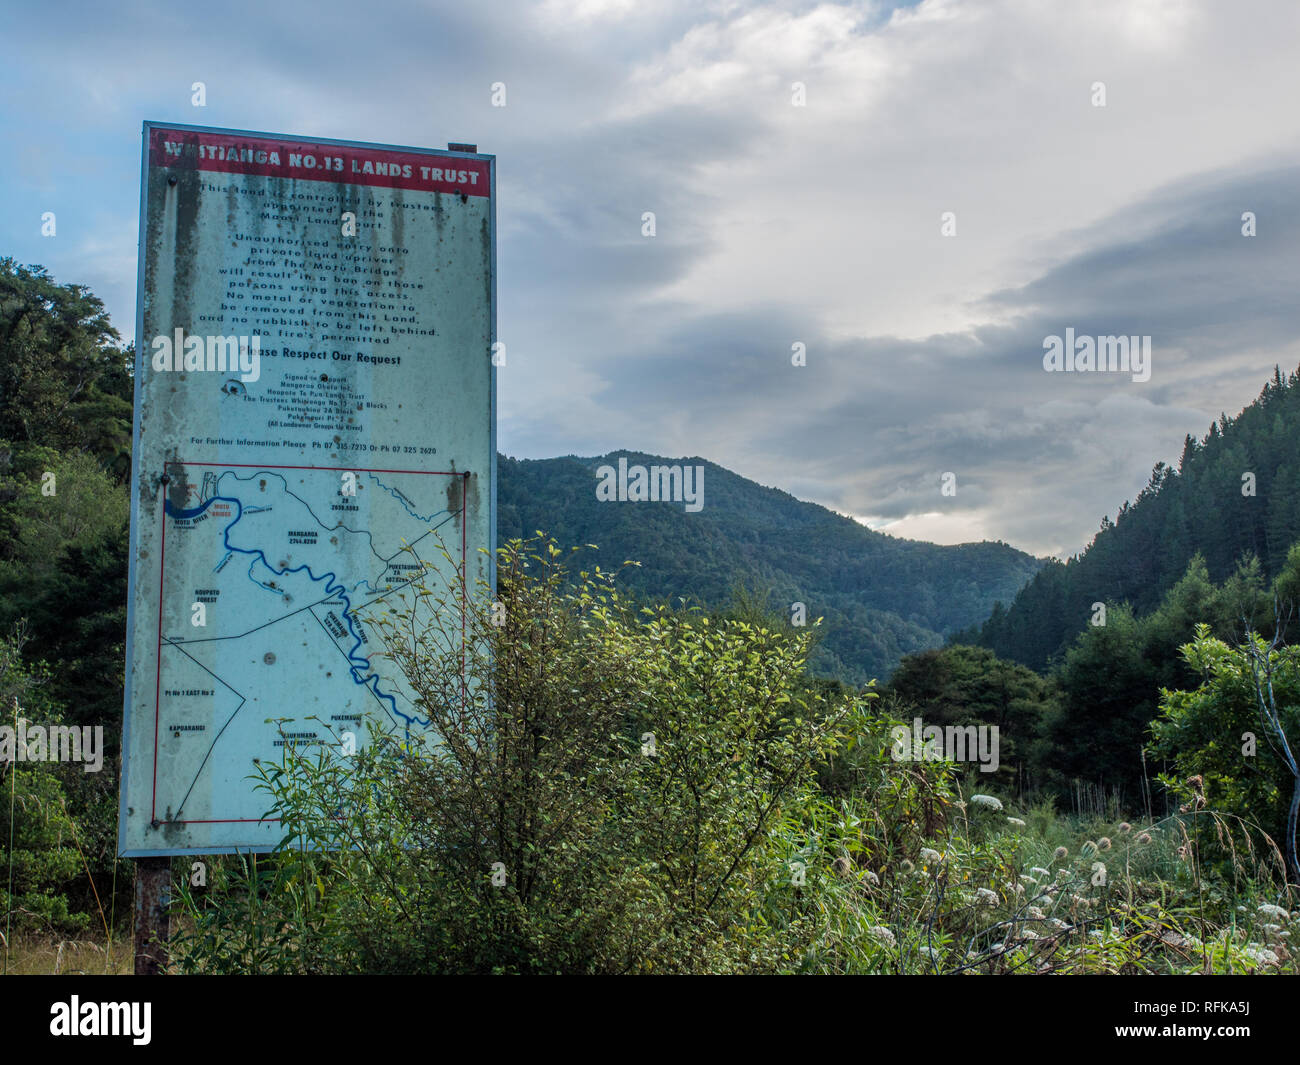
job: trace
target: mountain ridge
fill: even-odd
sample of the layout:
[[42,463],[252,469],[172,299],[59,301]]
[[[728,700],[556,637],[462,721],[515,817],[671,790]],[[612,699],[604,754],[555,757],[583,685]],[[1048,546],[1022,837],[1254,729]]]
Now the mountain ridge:
[[1107,514],[1089,545],[1064,562],[1049,559],[1006,607],[998,606],[985,622],[954,637],[981,645],[1004,657],[1042,671],[1054,662],[1087,625],[1097,603],[1128,603],[1139,616],[1157,609],[1164,595],[1183,577],[1193,556],[1202,555],[1213,582],[1226,580],[1242,562],[1254,557],[1266,579],[1278,575],[1290,546],[1300,539],[1300,369],[1285,377],[1277,366],[1258,397],[1232,418],[1223,413],[1199,441],[1188,433],[1177,468],[1158,461],[1144,490],[1121,506],[1113,523]]
[[[565,544],[596,544],[604,556],[641,563],[622,578],[638,594],[718,607],[729,600],[738,585],[765,596],[772,609],[789,617],[793,603],[804,602],[808,620],[825,616],[824,635],[811,664],[816,672],[856,683],[887,676],[904,654],[940,646],[950,633],[984,620],[998,600],[1009,600],[1044,562],[998,540],[946,546],[896,537],[875,530],[819,504],[800,500],[784,489],[762,485],[697,455],[672,458],[621,449],[597,456],[566,455],[543,459],[517,459],[501,454],[498,465],[498,536],[503,539],[545,532]],[[690,465],[704,468],[704,509],[688,514],[682,504],[597,500],[598,467],[616,464],[621,457],[631,465]]]

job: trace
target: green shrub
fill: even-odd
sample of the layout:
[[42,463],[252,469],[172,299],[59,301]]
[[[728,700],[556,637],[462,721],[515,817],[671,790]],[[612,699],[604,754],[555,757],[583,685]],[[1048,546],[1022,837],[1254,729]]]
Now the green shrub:
[[[379,735],[348,760],[329,748],[287,749],[283,764],[264,768],[261,783],[289,833],[271,861],[242,863],[202,895],[182,883],[179,963],[189,971],[606,973],[775,971],[792,967],[817,931],[815,897],[791,858],[785,833],[818,799],[817,768],[842,742],[857,701],[801,682],[810,638],[740,620],[713,621],[697,613],[628,609],[600,567],[573,575],[553,542],[512,542],[500,551],[496,611],[483,588],[462,620],[457,589],[427,590],[406,608],[370,621],[433,723],[433,744]],[[462,653],[474,684],[461,691]]]

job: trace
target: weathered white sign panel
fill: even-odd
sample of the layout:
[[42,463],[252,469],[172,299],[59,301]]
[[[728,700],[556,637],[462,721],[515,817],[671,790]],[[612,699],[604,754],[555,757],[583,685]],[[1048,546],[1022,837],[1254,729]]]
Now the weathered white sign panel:
[[364,745],[370,718],[403,735],[426,729],[405,679],[381,655],[366,619],[409,602],[414,578],[445,581],[457,570],[486,578],[495,530],[495,270],[495,168],[492,156],[145,123],[141,212],[129,625],[119,849],[126,856],[266,850],[284,835],[251,777],[259,760],[280,760],[285,742]]

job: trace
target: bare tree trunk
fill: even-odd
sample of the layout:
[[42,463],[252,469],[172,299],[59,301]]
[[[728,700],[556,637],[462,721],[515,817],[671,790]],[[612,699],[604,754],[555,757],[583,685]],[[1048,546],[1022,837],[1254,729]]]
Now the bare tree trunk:
[[1251,663],[1262,721],[1267,731],[1277,742],[1276,752],[1293,777],[1293,792],[1288,814],[1286,834],[1286,865],[1290,877],[1300,884],[1300,858],[1297,854],[1297,831],[1300,826],[1300,767],[1292,750],[1281,715],[1278,709],[1273,683],[1274,663],[1273,657],[1285,644],[1285,631],[1292,614],[1289,608],[1284,616],[1281,603],[1274,599],[1275,629],[1271,642],[1261,650],[1261,643],[1247,627],[1245,647]]
[[1293,792],[1288,815],[1286,847],[1287,851],[1287,865],[1295,881],[1300,884],[1300,858],[1297,854],[1297,831],[1300,818],[1300,775],[1295,775],[1293,779]]

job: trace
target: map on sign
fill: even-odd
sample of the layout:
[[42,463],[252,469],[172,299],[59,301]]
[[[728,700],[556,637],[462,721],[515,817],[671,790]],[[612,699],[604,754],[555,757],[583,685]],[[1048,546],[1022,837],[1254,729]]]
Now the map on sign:
[[[447,545],[444,534],[462,516],[461,475],[397,471],[247,468],[172,462],[168,476],[185,486],[182,504],[166,499],[160,586],[163,590],[157,728],[177,742],[155,803],[167,822],[260,821],[266,800],[237,786],[255,758],[277,761],[283,743],[331,742],[344,735],[359,741],[367,705],[400,735],[426,727],[402,675],[373,653],[366,618],[384,608],[414,609],[408,586],[445,566],[445,551],[461,563],[463,544]],[[285,729],[276,719],[294,707],[323,707],[318,721],[305,720]],[[194,606],[206,616],[209,603],[215,619],[194,636]],[[185,595],[168,595],[178,585]]]
[[[126,856],[271,850],[285,834],[256,780],[260,767],[281,761],[285,746],[361,750],[375,726],[402,739],[430,730],[413,689],[386,651],[376,621],[411,612],[463,639],[463,590],[490,578],[495,516],[494,162],[490,156],[146,123],[144,149],[124,758],[118,848]],[[447,606],[442,618],[430,617],[430,595]],[[462,670],[456,684],[463,699],[471,681]]]

